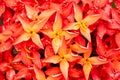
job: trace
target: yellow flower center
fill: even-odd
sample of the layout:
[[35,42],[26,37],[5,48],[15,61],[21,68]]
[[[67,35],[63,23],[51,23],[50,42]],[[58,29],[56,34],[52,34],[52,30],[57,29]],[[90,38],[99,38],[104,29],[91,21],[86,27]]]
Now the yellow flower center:
[[30,56],[31,51],[30,50],[25,48],[25,51],[28,53],[26,55],[28,59],[35,59]]
[[33,36],[35,32],[31,30],[29,31],[28,32],[28,33],[30,37]]
[[64,55],[62,54],[64,53],[59,52],[58,54],[60,57],[60,61],[65,60],[66,60],[66,56]]
[[85,22],[86,21],[78,21],[76,25],[77,26],[79,26],[82,31],[86,32],[87,28],[87,26]]
[[84,59],[84,64],[91,64],[90,59],[88,58],[86,59]]
[[52,38],[60,38],[62,35],[62,30],[58,31],[54,31],[52,36],[54,37]]

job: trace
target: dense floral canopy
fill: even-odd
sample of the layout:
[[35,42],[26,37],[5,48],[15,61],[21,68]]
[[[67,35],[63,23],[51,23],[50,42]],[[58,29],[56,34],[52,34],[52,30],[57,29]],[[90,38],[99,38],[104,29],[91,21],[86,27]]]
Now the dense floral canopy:
[[0,0],[0,80],[119,80],[120,78],[120,0]]

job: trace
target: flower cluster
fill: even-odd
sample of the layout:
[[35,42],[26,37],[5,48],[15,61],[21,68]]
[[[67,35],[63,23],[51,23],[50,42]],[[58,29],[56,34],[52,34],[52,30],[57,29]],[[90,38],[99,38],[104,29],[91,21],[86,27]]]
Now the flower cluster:
[[120,37],[120,0],[0,0],[0,80],[119,80],[120,78],[120,41],[119,43]]

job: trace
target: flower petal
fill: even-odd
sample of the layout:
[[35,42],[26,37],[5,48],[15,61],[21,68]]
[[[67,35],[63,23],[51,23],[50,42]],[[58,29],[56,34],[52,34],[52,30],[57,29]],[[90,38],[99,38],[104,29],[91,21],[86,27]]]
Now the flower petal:
[[88,29],[87,27],[85,31],[81,29],[80,30],[81,34],[90,42],[91,42],[91,37],[89,27]]
[[76,21],[81,21],[82,19],[83,14],[82,11],[78,5],[74,3],[73,7],[74,5],[74,13],[75,15],[74,16]]
[[43,60],[43,62],[47,62],[56,64],[60,62],[60,57],[58,55],[54,55],[50,57]]
[[43,26],[44,26],[48,19],[46,18],[45,18],[41,20],[36,23],[32,26],[32,30],[35,32],[39,32],[40,30],[40,28],[41,30]]
[[52,41],[52,46],[55,53],[57,53],[62,43],[62,40],[58,38],[54,38]]
[[92,48],[92,43],[89,42],[87,45],[87,50],[84,54],[85,59],[86,58],[89,58],[91,54],[93,49]]
[[23,28],[27,33],[28,31],[28,29],[29,31],[32,25],[30,25],[30,22],[29,22],[19,15],[17,16],[21,23]]
[[77,36],[79,34],[67,31],[62,31],[62,35],[64,35],[66,40],[71,39]]
[[1,33],[0,34],[0,42],[4,42],[5,41],[9,38],[10,38],[11,34],[12,36],[12,31],[8,30],[6,30]]
[[68,72],[69,64],[66,60],[62,60],[60,63],[60,69],[65,79],[68,80]]
[[101,14],[96,14],[94,15],[89,15],[83,19],[85,21],[86,25],[89,25],[87,26],[94,24],[99,18],[100,20]]
[[112,16],[115,21],[120,24],[120,16],[118,12],[113,9],[111,9]]
[[105,26],[101,24],[101,25],[98,26],[97,31],[97,35],[102,39],[107,30]]
[[92,65],[89,63],[87,63],[83,65],[83,69],[86,80],[90,79],[89,78],[89,75],[92,68]]
[[37,17],[39,10],[37,7],[33,7],[27,4],[25,4],[25,8],[27,13],[27,15],[30,19],[35,20],[36,16]]
[[62,29],[64,30],[78,30],[79,28],[80,27],[76,25],[76,22],[72,23],[70,23],[66,26]]
[[38,17],[39,21],[40,20],[44,18],[48,18],[54,14],[55,12],[55,10],[51,9],[50,9],[43,11]]
[[39,68],[41,69],[42,66],[40,58],[40,54],[38,52],[34,51],[32,51],[33,59],[32,60],[35,65]]
[[60,68],[58,67],[51,67],[45,71],[46,75],[56,75],[61,73]]
[[28,66],[32,65],[32,63],[31,59],[30,59],[27,57],[28,53],[23,49],[22,48],[20,54],[21,60],[23,63],[24,64]]
[[40,30],[41,32],[51,38],[54,37],[52,36],[53,32],[53,31],[49,29],[43,29],[45,30]]
[[14,77],[15,80],[18,80],[22,78],[25,78],[28,72],[28,69],[26,67],[22,67],[19,71]]
[[118,47],[120,48],[120,33],[117,33],[115,36],[115,40]]
[[60,56],[64,56],[67,52],[67,45],[64,37],[63,36],[62,43],[62,44],[58,51],[58,53]]
[[49,77],[48,75],[47,80],[54,80],[56,79],[50,76]]
[[104,64],[109,62],[105,59],[104,59],[97,57],[90,57],[91,64],[94,65],[99,65]]
[[56,31],[57,31],[61,30],[62,26],[62,21],[61,17],[59,13],[57,13],[55,19],[53,26],[53,30]]
[[40,48],[43,48],[43,45],[38,34],[34,33],[34,34],[31,38],[34,43]]
[[14,80],[15,70],[11,69],[6,72],[6,76],[7,80]]
[[84,53],[87,51],[87,48],[78,44],[79,43],[75,43],[75,44],[70,45],[70,47],[73,51],[79,53],[77,54]]
[[45,79],[45,74],[37,67],[35,65],[33,66],[36,77],[37,80],[45,80],[46,78]]
[[9,41],[9,40],[5,42],[0,44],[0,52],[3,52],[9,50],[12,46],[12,41]]
[[24,41],[26,41],[30,39],[30,37],[27,33],[23,33],[22,35],[15,40],[14,45]]
[[4,4],[0,4],[0,16],[4,13],[5,9],[5,5]]

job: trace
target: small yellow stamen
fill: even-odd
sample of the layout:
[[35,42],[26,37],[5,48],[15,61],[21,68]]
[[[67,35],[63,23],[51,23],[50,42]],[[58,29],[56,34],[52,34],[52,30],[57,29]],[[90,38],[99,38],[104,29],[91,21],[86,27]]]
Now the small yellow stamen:
[[35,59],[30,56],[30,55],[26,54],[27,58],[30,59]]
[[78,25],[82,31],[86,32],[87,28],[87,26],[85,22],[83,21],[79,21],[79,23],[78,21],[76,25]]
[[60,38],[62,35],[62,30],[58,31],[54,31],[52,36],[54,37],[52,38]]
[[31,53],[30,50],[29,50],[25,48],[25,50],[27,53]]
[[86,59],[84,59],[84,64],[91,64],[90,59],[88,58]]

